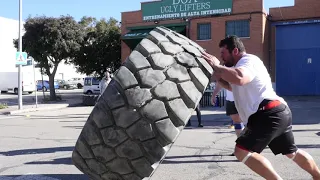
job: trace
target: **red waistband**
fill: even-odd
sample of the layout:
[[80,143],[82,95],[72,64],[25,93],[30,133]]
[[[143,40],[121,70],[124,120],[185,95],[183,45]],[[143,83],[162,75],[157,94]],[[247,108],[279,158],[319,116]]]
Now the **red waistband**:
[[278,100],[274,100],[269,102],[265,105],[263,106],[258,110],[266,110],[271,109],[280,105],[282,103]]

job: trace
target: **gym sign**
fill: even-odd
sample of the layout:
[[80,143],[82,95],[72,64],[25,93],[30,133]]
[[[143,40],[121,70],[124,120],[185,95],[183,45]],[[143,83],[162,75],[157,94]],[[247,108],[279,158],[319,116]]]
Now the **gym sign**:
[[232,6],[233,0],[161,0],[163,1],[145,2],[141,3],[142,15],[144,21],[148,21],[165,19],[188,18],[188,17],[205,16],[230,13],[232,12]]

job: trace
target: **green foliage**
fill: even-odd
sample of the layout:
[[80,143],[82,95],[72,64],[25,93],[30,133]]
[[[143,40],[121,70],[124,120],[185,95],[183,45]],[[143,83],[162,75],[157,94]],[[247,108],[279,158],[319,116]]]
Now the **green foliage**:
[[[50,88],[50,100],[56,100],[57,98],[54,87],[54,78],[59,64],[63,61],[66,63],[73,63],[79,72],[89,75],[94,75],[101,78],[107,69],[112,72],[120,67],[121,59],[121,32],[118,23],[114,18],[97,20],[96,18],[90,17],[83,17],[79,22],[75,21],[73,17],[69,16],[61,16],[57,18],[51,17],[41,16],[39,17],[29,17],[24,24],[25,33],[22,38],[22,50],[28,53],[39,65],[43,73],[48,75]],[[13,41],[15,46],[18,50],[18,41],[17,39]]]
[[[26,52],[44,69],[44,73],[49,76],[50,92],[50,99],[52,100],[56,99],[54,87],[54,77],[56,73],[59,63],[63,60],[68,63],[71,59],[73,54],[74,54],[81,49],[81,44],[83,40],[85,34],[82,29],[82,26],[77,22],[70,16],[62,16],[58,18],[41,16],[39,17],[29,17],[26,21],[24,26],[25,32],[22,38],[22,50]],[[18,40],[14,40],[15,47],[18,48]]]
[[5,103],[0,103],[0,109],[4,109],[8,108],[8,105]]
[[111,18],[108,20],[103,19],[97,20],[91,17],[83,17],[79,23],[84,30],[86,34],[84,40],[81,45],[80,51],[79,51],[74,55],[73,62],[77,68],[79,72],[89,75],[93,75],[101,78],[107,69],[112,72],[119,68],[121,64],[121,39],[120,41],[121,33],[120,28],[117,21],[115,19]]

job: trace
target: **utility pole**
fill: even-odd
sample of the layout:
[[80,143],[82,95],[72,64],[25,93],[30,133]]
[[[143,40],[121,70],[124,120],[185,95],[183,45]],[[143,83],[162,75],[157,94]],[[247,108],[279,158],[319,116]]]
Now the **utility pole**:
[[[19,64],[18,69],[18,104],[19,110],[23,109],[22,104],[22,66],[23,65]],[[22,0],[19,0],[19,52],[22,53]]]
[[34,77],[35,87],[35,96],[36,104],[36,108],[38,108],[38,104],[37,89],[37,84],[35,74],[35,63],[34,58],[32,58],[33,72],[34,76],[33,79]]

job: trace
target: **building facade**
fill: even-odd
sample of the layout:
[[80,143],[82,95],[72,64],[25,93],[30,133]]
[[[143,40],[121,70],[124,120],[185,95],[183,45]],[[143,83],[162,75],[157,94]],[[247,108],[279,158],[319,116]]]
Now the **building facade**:
[[135,47],[151,30],[157,26],[165,26],[188,37],[207,50],[207,52],[219,57],[219,41],[229,35],[236,35],[242,39],[246,47],[247,52],[255,54],[261,58],[268,70],[270,74],[276,90],[280,95],[320,95],[320,36],[315,33],[320,31],[320,11],[317,10],[320,6],[320,1],[312,0],[295,0],[295,5],[291,7],[281,7],[269,9],[269,14],[263,7],[263,0],[165,0],[160,1],[141,2],[141,10],[122,13],[121,27],[122,33],[122,61],[124,61]]

